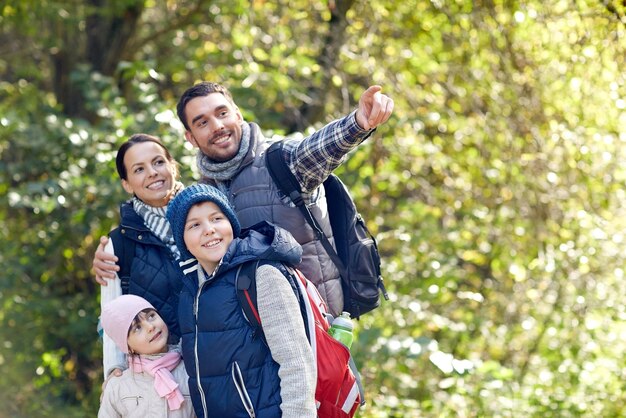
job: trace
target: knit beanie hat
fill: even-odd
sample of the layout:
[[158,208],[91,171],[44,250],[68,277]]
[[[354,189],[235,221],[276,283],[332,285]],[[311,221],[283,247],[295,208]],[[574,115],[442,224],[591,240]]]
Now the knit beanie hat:
[[172,228],[174,238],[177,246],[181,253],[181,262],[195,257],[188,250],[184,240],[184,228],[188,213],[192,206],[198,203],[205,202],[211,202],[217,205],[222,212],[229,220],[232,228],[234,237],[238,237],[241,231],[241,227],[235,212],[224,194],[215,187],[205,184],[195,184],[186,188],[182,191],[169,203],[166,216]]
[[128,345],[127,341],[130,327],[137,314],[143,310],[149,308],[155,309],[148,301],[141,297],[129,294],[125,294],[118,297],[104,306],[102,310],[101,319],[102,326],[107,335],[113,340],[123,353],[128,353]]

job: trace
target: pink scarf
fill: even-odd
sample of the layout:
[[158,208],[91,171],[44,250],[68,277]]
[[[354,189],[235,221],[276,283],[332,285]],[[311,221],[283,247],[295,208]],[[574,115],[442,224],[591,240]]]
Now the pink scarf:
[[151,359],[140,356],[135,356],[129,357],[129,367],[135,372],[145,372],[154,377],[154,386],[159,396],[167,399],[169,410],[175,410],[179,409],[184,399],[176,381],[170,371],[175,369],[181,360],[181,354],[176,352],[167,352],[169,353],[155,359]]

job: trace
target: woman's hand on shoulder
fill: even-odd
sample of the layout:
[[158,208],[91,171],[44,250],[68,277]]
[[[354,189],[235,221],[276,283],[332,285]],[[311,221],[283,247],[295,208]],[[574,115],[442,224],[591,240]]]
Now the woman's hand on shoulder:
[[100,402],[102,402],[103,397],[105,390],[106,387],[110,379],[114,377],[121,377],[123,373],[123,370],[119,368],[114,368],[104,381],[102,385],[102,389],[100,397]]
[[115,279],[117,270],[119,272],[119,266],[115,265],[118,261],[118,257],[113,254],[106,251],[105,248],[109,241],[109,237],[100,237],[100,242],[94,255],[94,258],[92,262],[92,269],[95,275],[95,281],[103,286],[107,286],[107,279]]

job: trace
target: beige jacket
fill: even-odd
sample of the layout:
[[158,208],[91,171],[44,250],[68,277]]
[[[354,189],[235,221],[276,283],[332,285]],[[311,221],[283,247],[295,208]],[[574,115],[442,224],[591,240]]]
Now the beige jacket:
[[172,411],[169,410],[166,399],[159,397],[154,387],[154,378],[146,373],[133,372],[129,369],[125,370],[121,377],[111,377],[106,387],[98,414],[98,418],[196,418],[191,402],[188,385],[188,377],[182,360],[172,373],[185,399],[180,409]]

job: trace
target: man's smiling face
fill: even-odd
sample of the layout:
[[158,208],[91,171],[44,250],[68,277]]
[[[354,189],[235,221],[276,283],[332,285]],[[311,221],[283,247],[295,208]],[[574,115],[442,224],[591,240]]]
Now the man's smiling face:
[[212,93],[206,96],[195,97],[186,104],[185,111],[190,130],[185,133],[186,139],[212,160],[222,162],[232,159],[238,152],[241,140],[243,118],[237,107],[221,93]]

